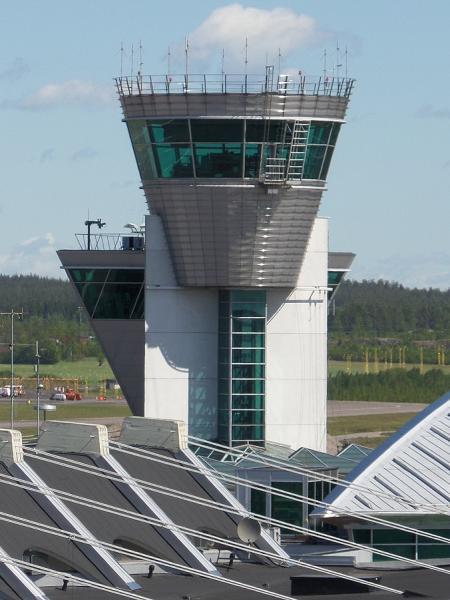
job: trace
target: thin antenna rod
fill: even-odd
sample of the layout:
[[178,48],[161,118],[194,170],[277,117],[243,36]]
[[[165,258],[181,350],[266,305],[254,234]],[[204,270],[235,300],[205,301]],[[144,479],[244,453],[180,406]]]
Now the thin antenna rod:
[[131,77],[133,77],[134,61],[134,46],[132,43],[131,48]]
[[187,77],[189,70],[189,39],[187,35],[185,38],[185,73]]
[[248,39],[246,36],[245,41],[245,59],[244,64],[245,66],[244,71],[245,69],[245,75],[247,75],[248,56]]
[[341,62],[340,61],[340,51],[339,42],[337,39],[336,48],[336,77],[339,78],[340,70],[341,67],[343,66]]
[[222,77],[224,76],[224,72],[225,58],[225,50],[223,47],[222,51],[221,64],[221,73]]
[[123,65],[124,51],[123,42],[121,42],[120,53],[120,72],[121,78],[123,75]]
[[167,57],[167,74],[170,78],[171,68],[171,50],[170,46],[168,46]]
[[326,80],[327,76],[327,51],[328,50],[324,49],[323,54],[323,75],[324,81]]
[[348,76],[348,49],[346,45],[345,47],[345,78],[349,77]]
[[278,51],[278,73],[280,76],[281,72],[281,67],[282,57],[281,48],[279,48]]
[[139,48],[139,71],[140,75],[142,75],[143,67],[143,51],[142,42],[140,39]]

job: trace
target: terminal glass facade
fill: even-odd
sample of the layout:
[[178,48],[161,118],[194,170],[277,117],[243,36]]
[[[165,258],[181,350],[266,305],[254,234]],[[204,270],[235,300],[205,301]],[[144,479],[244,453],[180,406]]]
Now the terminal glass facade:
[[[267,159],[282,158],[287,161],[291,150],[292,136],[295,121],[275,119],[139,119],[127,123],[138,166],[143,180],[162,178],[256,178],[264,176]],[[307,138],[302,147],[304,158],[303,179],[325,180],[340,128],[340,123],[332,122],[313,121],[304,123],[308,126]]]
[[253,444],[264,444],[265,390],[265,341],[266,319],[266,292],[259,290],[219,291],[219,440],[231,445],[237,445],[249,442]]
[[424,530],[424,535],[419,535],[399,530],[385,529],[354,529],[353,530],[353,540],[358,543],[365,544],[374,548],[373,560],[377,561],[394,560],[374,552],[378,549],[396,554],[408,558],[419,560],[425,559],[450,558],[450,543],[438,542],[432,538],[425,537],[427,533],[438,535],[450,539],[450,529],[430,529]]
[[68,272],[80,295],[90,318],[97,319],[144,319],[144,269],[87,269],[79,268],[77,269],[69,269]]

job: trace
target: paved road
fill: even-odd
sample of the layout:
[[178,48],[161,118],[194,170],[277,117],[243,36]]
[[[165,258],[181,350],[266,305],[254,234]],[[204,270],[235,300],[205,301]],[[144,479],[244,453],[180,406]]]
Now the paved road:
[[328,401],[328,416],[331,417],[358,415],[377,414],[401,413],[408,412],[418,412],[427,406],[427,404],[417,403],[376,402],[348,401]]

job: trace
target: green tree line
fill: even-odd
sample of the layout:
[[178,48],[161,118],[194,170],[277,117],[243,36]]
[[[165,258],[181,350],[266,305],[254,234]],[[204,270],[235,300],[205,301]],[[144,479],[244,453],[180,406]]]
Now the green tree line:
[[404,370],[399,368],[374,374],[350,374],[343,372],[339,372],[335,375],[328,378],[328,397],[332,400],[409,402],[430,403],[450,390],[450,374],[445,374],[441,369],[433,369],[423,374],[417,369]]
[[426,338],[448,336],[450,331],[450,287],[446,292],[438,289],[409,289],[397,283],[384,281],[343,281],[337,293],[329,318],[329,330],[334,334],[343,334],[355,336],[387,336],[415,332]]
[[[14,358],[17,363],[30,364],[35,362],[35,340],[39,341],[41,363],[53,364],[61,360],[75,360],[88,356],[103,356],[98,344],[93,337],[91,329],[81,307],[78,298],[69,281],[31,275],[18,275],[12,276],[0,275],[0,312],[8,312],[12,309],[25,312],[23,318],[15,318],[14,324],[15,336]],[[0,363],[8,363],[10,359],[11,321],[7,314],[0,317]]]

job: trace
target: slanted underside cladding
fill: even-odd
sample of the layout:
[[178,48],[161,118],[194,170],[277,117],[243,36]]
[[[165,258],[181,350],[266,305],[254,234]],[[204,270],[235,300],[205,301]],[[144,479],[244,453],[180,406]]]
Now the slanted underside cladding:
[[144,182],[144,188],[151,212],[160,215],[163,221],[178,283],[184,286],[238,286],[291,287],[295,286],[314,220],[317,214],[323,189],[319,187],[311,189],[291,188],[279,188],[271,190],[259,185],[241,187],[231,184],[230,180],[223,180],[230,187],[221,187],[216,180],[207,185],[186,185],[186,181],[155,184],[148,181]]
[[158,117],[237,117],[261,117],[305,119],[312,118],[316,119],[339,120],[344,119],[349,99],[345,96],[309,95],[247,94],[148,94],[124,96],[120,97],[123,112],[126,119]]

